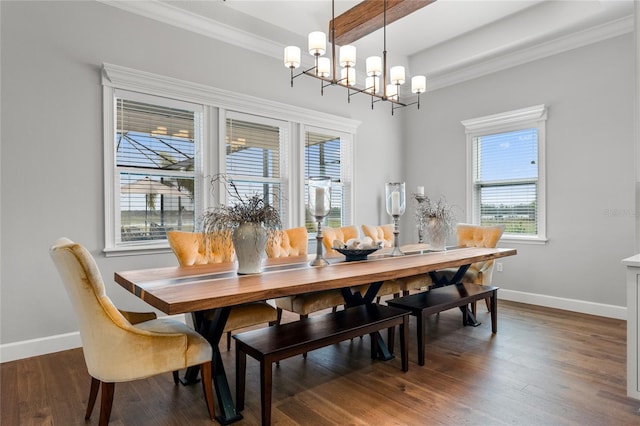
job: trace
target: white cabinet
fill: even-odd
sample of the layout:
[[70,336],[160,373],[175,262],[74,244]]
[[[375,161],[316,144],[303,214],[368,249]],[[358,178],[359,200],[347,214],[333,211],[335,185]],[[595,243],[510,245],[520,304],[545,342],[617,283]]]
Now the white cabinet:
[[623,260],[622,263],[627,266],[627,395],[633,398],[640,399],[640,375],[639,341],[640,319],[639,313],[640,291],[640,254],[628,258]]

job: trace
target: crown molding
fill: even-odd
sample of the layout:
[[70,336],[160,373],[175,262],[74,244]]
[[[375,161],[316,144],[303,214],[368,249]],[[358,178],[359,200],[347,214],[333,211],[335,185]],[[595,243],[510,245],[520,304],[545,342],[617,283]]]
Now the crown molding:
[[140,1],[96,0],[101,3],[152,19],[172,26],[190,31],[258,53],[281,59],[283,46],[268,39],[249,32],[209,18],[205,17],[157,0]]
[[634,16],[628,16],[613,21],[571,34],[524,48],[517,49],[511,48],[510,52],[494,53],[490,59],[487,55],[474,58],[474,60],[456,64],[428,77],[428,85],[427,92],[453,85],[469,80],[558,54],[629,33],[634,32]]
[[[471,60],[443,66],[435,73],[428,76],[427,92],[439,89],[567,51],[632,32],[634,31],[634,16],[630,15],[619,19],[547,41],[524,47],[511,46],[502,52],[490,51],[475,56]],[[264,55],[282,60],[283,45],[268,39],[212,19],[201,16],[158,0],[141,1],[95,0],[101,3],[111,6],[215,39]]]

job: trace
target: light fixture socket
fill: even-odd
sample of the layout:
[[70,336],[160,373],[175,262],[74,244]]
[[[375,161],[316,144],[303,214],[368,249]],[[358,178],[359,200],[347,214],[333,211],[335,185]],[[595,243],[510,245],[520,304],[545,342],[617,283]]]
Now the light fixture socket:
[[390,69],[390,82],[393,84],[400,85],[405,83],[405,68],[402,66],[395,66]]
[[324,55],[326,51],[326,47],[327,37],[325,33],[320,31],[315,31],[308,34],[308,50],[310,54],[316,56],[320,56]]
[[426,77],[422,75],[418,75],[413,77],[411,81],[412,85],[412,93],[416,93],[419,94],[425,92],[426,88]]
[[367,58],[366,59],[366,74],[371,77],[380,76],[382,73],[382,61],[381,57],[377,56],[372,56]]
[[284,65],[288,68],[297,68],[300,66],[301,58],[301,52],[299,47],[295,46],[287,46],[284,50]]
[[341,67],[355,67],[356,63],[356,47],[352,45],[346,45],[340,47],[339,56],[339,62]]

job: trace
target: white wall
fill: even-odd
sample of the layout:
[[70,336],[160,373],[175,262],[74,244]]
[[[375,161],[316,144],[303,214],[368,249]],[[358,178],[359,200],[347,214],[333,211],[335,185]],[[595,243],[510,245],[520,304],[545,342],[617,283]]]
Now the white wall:
[[[634,253],[633,36],[621,37],[426,94],[421,110],[406,109],[392,118],[385,107],[371,111],[366,98],[355,98],[347,105],[345,91],[328,89],[321,98],[316,80],[298,78],[294,90],[289,87],[288,73],[281,62],[95,2],[0,2],[1,119],[0,234],[0,344],[2,361],[21,356],[20,347],[27,347],[31,356],[56,346],[47,342],[71,332],[66,342],[77,342],[75,318],[47,249],[58,236],[67,236],[87,246],[96,257],[106,282],[108,294],[124,309],[149,308],[112,282],[114,271],[177,264],[172,254],[104,258],[103,254],[103,156],[100,66],[107,62],[361,120],[356,143],[356,224],[389,222],[380,200],[386,180],[406,179],[409,191],[422,184],[429,196],[445,195],[454,204],[465,207],[465,136],[460,120],[543,103],[548,104],[548,245],[507,244],[520,250],[518,256],[504,260],[504,272],[495,274],[496,283],[503,288],[502,296],[525,297],[527,293],[545,296],[543,302],[551,305],[556,298],[569,306],[571,301],[607,307],[624,307],[624,271],[619,260]],[[406,242],[415,238],[410,208],[403,219],[402,240]]]
[[357,215],[360,222],[377,222],[380,214],[376,200],[388,179],[400,179],[401,152],[394,144],[399,143],[400,123],[392,118],[386,109],[371,111],[365,98],[355,98],[348,105],[345,91],[327,89],[322,98],[316,80],[299,78],[294,89],[289,88],[289,74],[280,61],[238,49],[193,33],[143,18],[97,2],[1,2],[2,126],[1,202],[2,207],[1,276],[1,343],[3,347],[3,360],[7,360],[15,344],[33,339],[30,347],[36,347],[43,338],[74,332],[77,328],[73,312],[48,252],[50,246],[59,236],[67,236],[85,245],[97,259],[107,285],[107,291],[119,307],[148,310],[144,304],[112,282],[114,271],[177,264],[172,254],[104,258],[102,100],[100,69],[103,62],[115,64],[361,120],[356,142]]
[[[460,206],[460,220],[465,221],[466,172],[462,166],[465,161],[465,133],[461,120],[542,104],[548,107],[547,134],[547,230],[549,241],[544,245],[529,245],[504,242],[500,245],[518,248],[518,256],[503,260],[504,272],[494,272],[494,282],[502,288],[502,297],[573,308],[576,300],[585,302],[597,312],[601,304],[613,306],[608,311],[624,312],[614,307],[626,306],[625,273],[620,260],[634,254],[635,191],[634,134],[634,54],[633,35],[629,34],[429,93],[424,97],[425,113],[413,112],[409,120],[409,132],[404,160],[408,186],[424,185],[426,194],[437,198],[441,193],[452,203]],[[542,298],[523,293],[547,296]]]

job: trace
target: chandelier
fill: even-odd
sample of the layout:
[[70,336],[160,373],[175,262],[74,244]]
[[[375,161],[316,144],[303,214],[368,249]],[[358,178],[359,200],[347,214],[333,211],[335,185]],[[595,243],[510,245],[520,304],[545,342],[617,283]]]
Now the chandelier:
[[[340,86],[346,88],[349,103],[353,95],[364,93],[370,95],[372,110],[377,102],[385,101],[391,103],[391,115],[397,109],[416,104],[420,109],[420,94],[426,90],[426,77],[422,75],[417,75],[411,78],[411,92],[417,95],[417,99],[409,104],[400,98],[400,86],[405,83],[405,70],[403,66],[392,66],[387,74],[386,28],[387,20],[387,0],[384,0],[383,21],[383,56],[373,56],[366,58],[366,76],[364,88],[357,88],[356,83],[356,47],[351,45],[340,46],[338,61],[336,61],[335,26],[335,0],[332,0],[332,18],[330,27],[331,35],[331,59],[323,56],[326,52],[327,37],[325,33],[320,31],[311,32],[308,36],[308,51],[314,57],[315,63],[313,67],[294,75],[294,70],[301,65],[301,52],[298,46],[287,46],[284,50],[284,65],[291,71],[291,88],[295,78],[301,75],[306,75],[321,80],[321,95],[325,94],[323,89],[328,86]],[[338,76],[338,63],[341,68]]]

